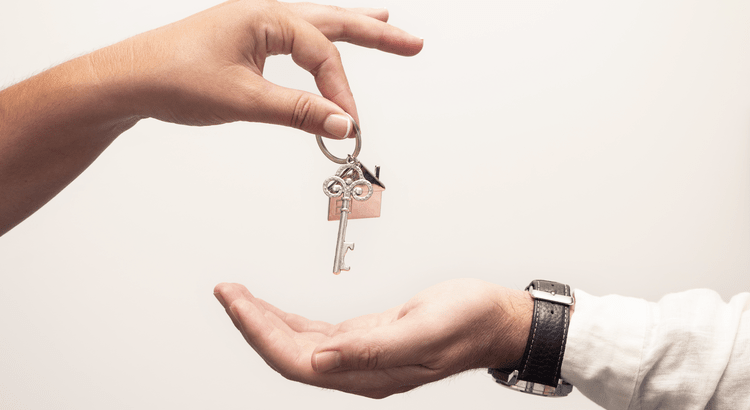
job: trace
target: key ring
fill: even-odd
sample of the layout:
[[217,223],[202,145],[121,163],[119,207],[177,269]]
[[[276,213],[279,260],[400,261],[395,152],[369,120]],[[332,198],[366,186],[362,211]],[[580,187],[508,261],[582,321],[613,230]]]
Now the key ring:
[[332,161],[339,164],[347,164],[349,158],[356,158],[360,152],[361,148],[361,134],[360,127],[350,114],[346,114],[352,122],[354,130],[356,133],[356,145],[353,153],[342,159],[331,154],[324,144],[320,135],[316,135],[316,141],[319,147],[325,156]]

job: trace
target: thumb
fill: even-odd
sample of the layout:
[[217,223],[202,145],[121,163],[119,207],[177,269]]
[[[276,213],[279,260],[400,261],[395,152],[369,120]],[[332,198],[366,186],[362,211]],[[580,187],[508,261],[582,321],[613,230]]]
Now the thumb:
[[344,333],[316,347],[311,358],[311,364],[314,370],[319,373],[334,372],[348,370],[375,370],[392,368],[410,365],[418,365],[422,363],[428,353],[432,338],[425,332],[404,320],[400,320],[389,325],[369,330],[362,330]]
[[[325,98],[311,93],[279,86],[264,79],[265,85],[259,95],[254,96],[255,103],[252,109],[255,115],[249,120],[263,122],[293,127],[314,134],[337,139],[341,139],[354,136],[352,122],[346,112],[336,104]],[[356,118],[356,110],[352,118]]]

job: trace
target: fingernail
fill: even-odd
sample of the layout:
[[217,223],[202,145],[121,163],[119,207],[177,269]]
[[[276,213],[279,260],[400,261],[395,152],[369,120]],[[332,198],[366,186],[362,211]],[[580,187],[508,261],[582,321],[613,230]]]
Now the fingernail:
[[324,130],[330,134],[343,139],[347,137],[351,131],[352,125],[349,117],[343,115],[337,114],[333,114],[328,116],[323,125]]
[[314,370],[319,373],[323,373],[338,368],[341,364],[341,359],[339,351],[328,351],[326,352],[322,352],[315,354],[314,359]]

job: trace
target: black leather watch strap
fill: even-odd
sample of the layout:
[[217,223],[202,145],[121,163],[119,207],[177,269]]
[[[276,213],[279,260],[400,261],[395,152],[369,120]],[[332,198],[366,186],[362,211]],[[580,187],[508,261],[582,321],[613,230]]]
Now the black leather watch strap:
[[[570,315],[570,305],[559,301],[553,301],[555,296],[571,296],[569,285],[543,280],[535,280],[525,289],[531,292],[534,299],[534,309],[531,326],[527,343],[518,374],[518,379],[550,386],[556,386],[561,377],[561,366],[567,337]],[[534,292],[543,292],[534,297]],[[558,298],[564,300],[569,298]]]

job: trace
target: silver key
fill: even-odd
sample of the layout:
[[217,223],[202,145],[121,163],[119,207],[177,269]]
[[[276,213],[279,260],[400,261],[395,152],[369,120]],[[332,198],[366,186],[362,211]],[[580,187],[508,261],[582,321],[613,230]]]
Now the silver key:
[[[340,218],[335,256],[333,269],[333,273],[337,275],[342,271],[349,271],[350,269],[345,263],[345,257],[347,250],[354,250],[354,243],[349,243],[345,242],[345,236],[347,225],[349,212],[351,212],[351,200],[364,201],[370,198],[374,191],[371,183],[365,179],[359,165],[358,161],[350,156],[347,163],[339,168],[335,175],[328,178],[324,181],[323,186],[324,193],[330,198],[336,198],[341,196]],[[367,193],[363,192],[366,187]]]

